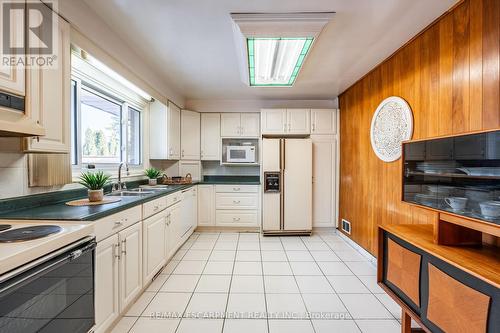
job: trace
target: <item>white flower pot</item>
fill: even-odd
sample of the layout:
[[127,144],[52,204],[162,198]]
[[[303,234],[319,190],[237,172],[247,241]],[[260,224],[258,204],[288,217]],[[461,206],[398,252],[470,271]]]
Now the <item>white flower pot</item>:
[[150,186],[154,186],[157,185],[157,180],[156,178],[154,179],[150,179],[149,178],[148,183]]

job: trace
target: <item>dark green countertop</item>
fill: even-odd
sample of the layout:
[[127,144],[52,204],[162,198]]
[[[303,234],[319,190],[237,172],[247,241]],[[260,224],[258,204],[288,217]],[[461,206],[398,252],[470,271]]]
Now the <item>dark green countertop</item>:
[[[9,199],[0,200],[0,219],[27,220],[94,221],[104,217],[135,206],[178,191],[191,187],[198,184],[227,184],[256,185],[260,184],[258,177],[246,176],[206,176],[202,182],[186,185],[171,185],[167,188],[163,190],[157,190],[153,193],[135,197],[121,197],[121,201],[114,203],[96,206],[84,206],[78,207],[65,205],[65,202],[85,197],[86,191],[82,189],[47,193]],[[140,186],[140,182],[136,182],[127,184],[130,189]]]

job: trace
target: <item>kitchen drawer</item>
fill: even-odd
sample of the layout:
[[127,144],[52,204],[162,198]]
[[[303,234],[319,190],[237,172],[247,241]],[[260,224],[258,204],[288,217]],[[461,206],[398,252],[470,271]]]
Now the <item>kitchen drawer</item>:
[[258,215],[257,211],[233,210],[216,210],[216,226],[231,226],[235,227],[242,226],[258,226]]
[[179,192],[176,192],[167,196],[166,198],[167,202],[167,207],[169,207],[182,200],[182,195],[181,191],[177,191]]
[[258,207],[258,193],[216,193],[216,209],[251,209],[256,210]]
[[216,193],[258,193],[259,191],[259,186],[257,185],[216,185]]
[[163,197],[147,202],[143,204],[143,219],[145,219],[167,208],[167,199],[166,197]]
[[96,241],[98,242],[128,227],[134,224],[142,219],[142,209],[140,205],[134,207],[109,216],[103,218],[94,222],[94,229],[96,237]]

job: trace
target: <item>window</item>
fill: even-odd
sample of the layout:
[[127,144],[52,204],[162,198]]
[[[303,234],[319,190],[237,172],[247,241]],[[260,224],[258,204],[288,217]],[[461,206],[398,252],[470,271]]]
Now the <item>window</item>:
[[73,148],[71,152],[73,165],[86,165],[91,164],[100,167],[110,166],[125,162],[132,166],[142,164],[141,120],[142,114],[138,107],[133,107],[109,93],[99,91],[93,87],[75,79],[72,83],[72,96],[75,100],[72,104],[72,136]]
[[81,135],[80,146],[83,164],[107,164],[120,163],[122,160],[122,135],[121,131],[122,117],[122,105],[109,99],[103,97],[94,92],[85,87],[81,89],[80,99],[81,125],[80,123]]
[[72,144],[71,155],[74,171],[78,173],[80,168],[92,165],[99,169],[108,169],[112,173],[117,167],[119,163],[126,162],[131,168],[133,173],[142,173],[143,153],[144,114],[151,97],[138,88],[82,50],[72,45],[72,56],[71,60],[72,68],[71,96],[72,116]]

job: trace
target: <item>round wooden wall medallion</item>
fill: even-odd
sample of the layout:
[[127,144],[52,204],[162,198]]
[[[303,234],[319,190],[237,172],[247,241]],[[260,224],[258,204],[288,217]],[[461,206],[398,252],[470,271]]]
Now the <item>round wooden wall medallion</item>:
[[371,122],[371,144],[374,152],[382,161],[389,162],[398,160],[402,154],[402,142],[411,139],[413,132],[413,115],[410,107],[406,101],[400,97],[392,96],[383,100],[377,108]]

